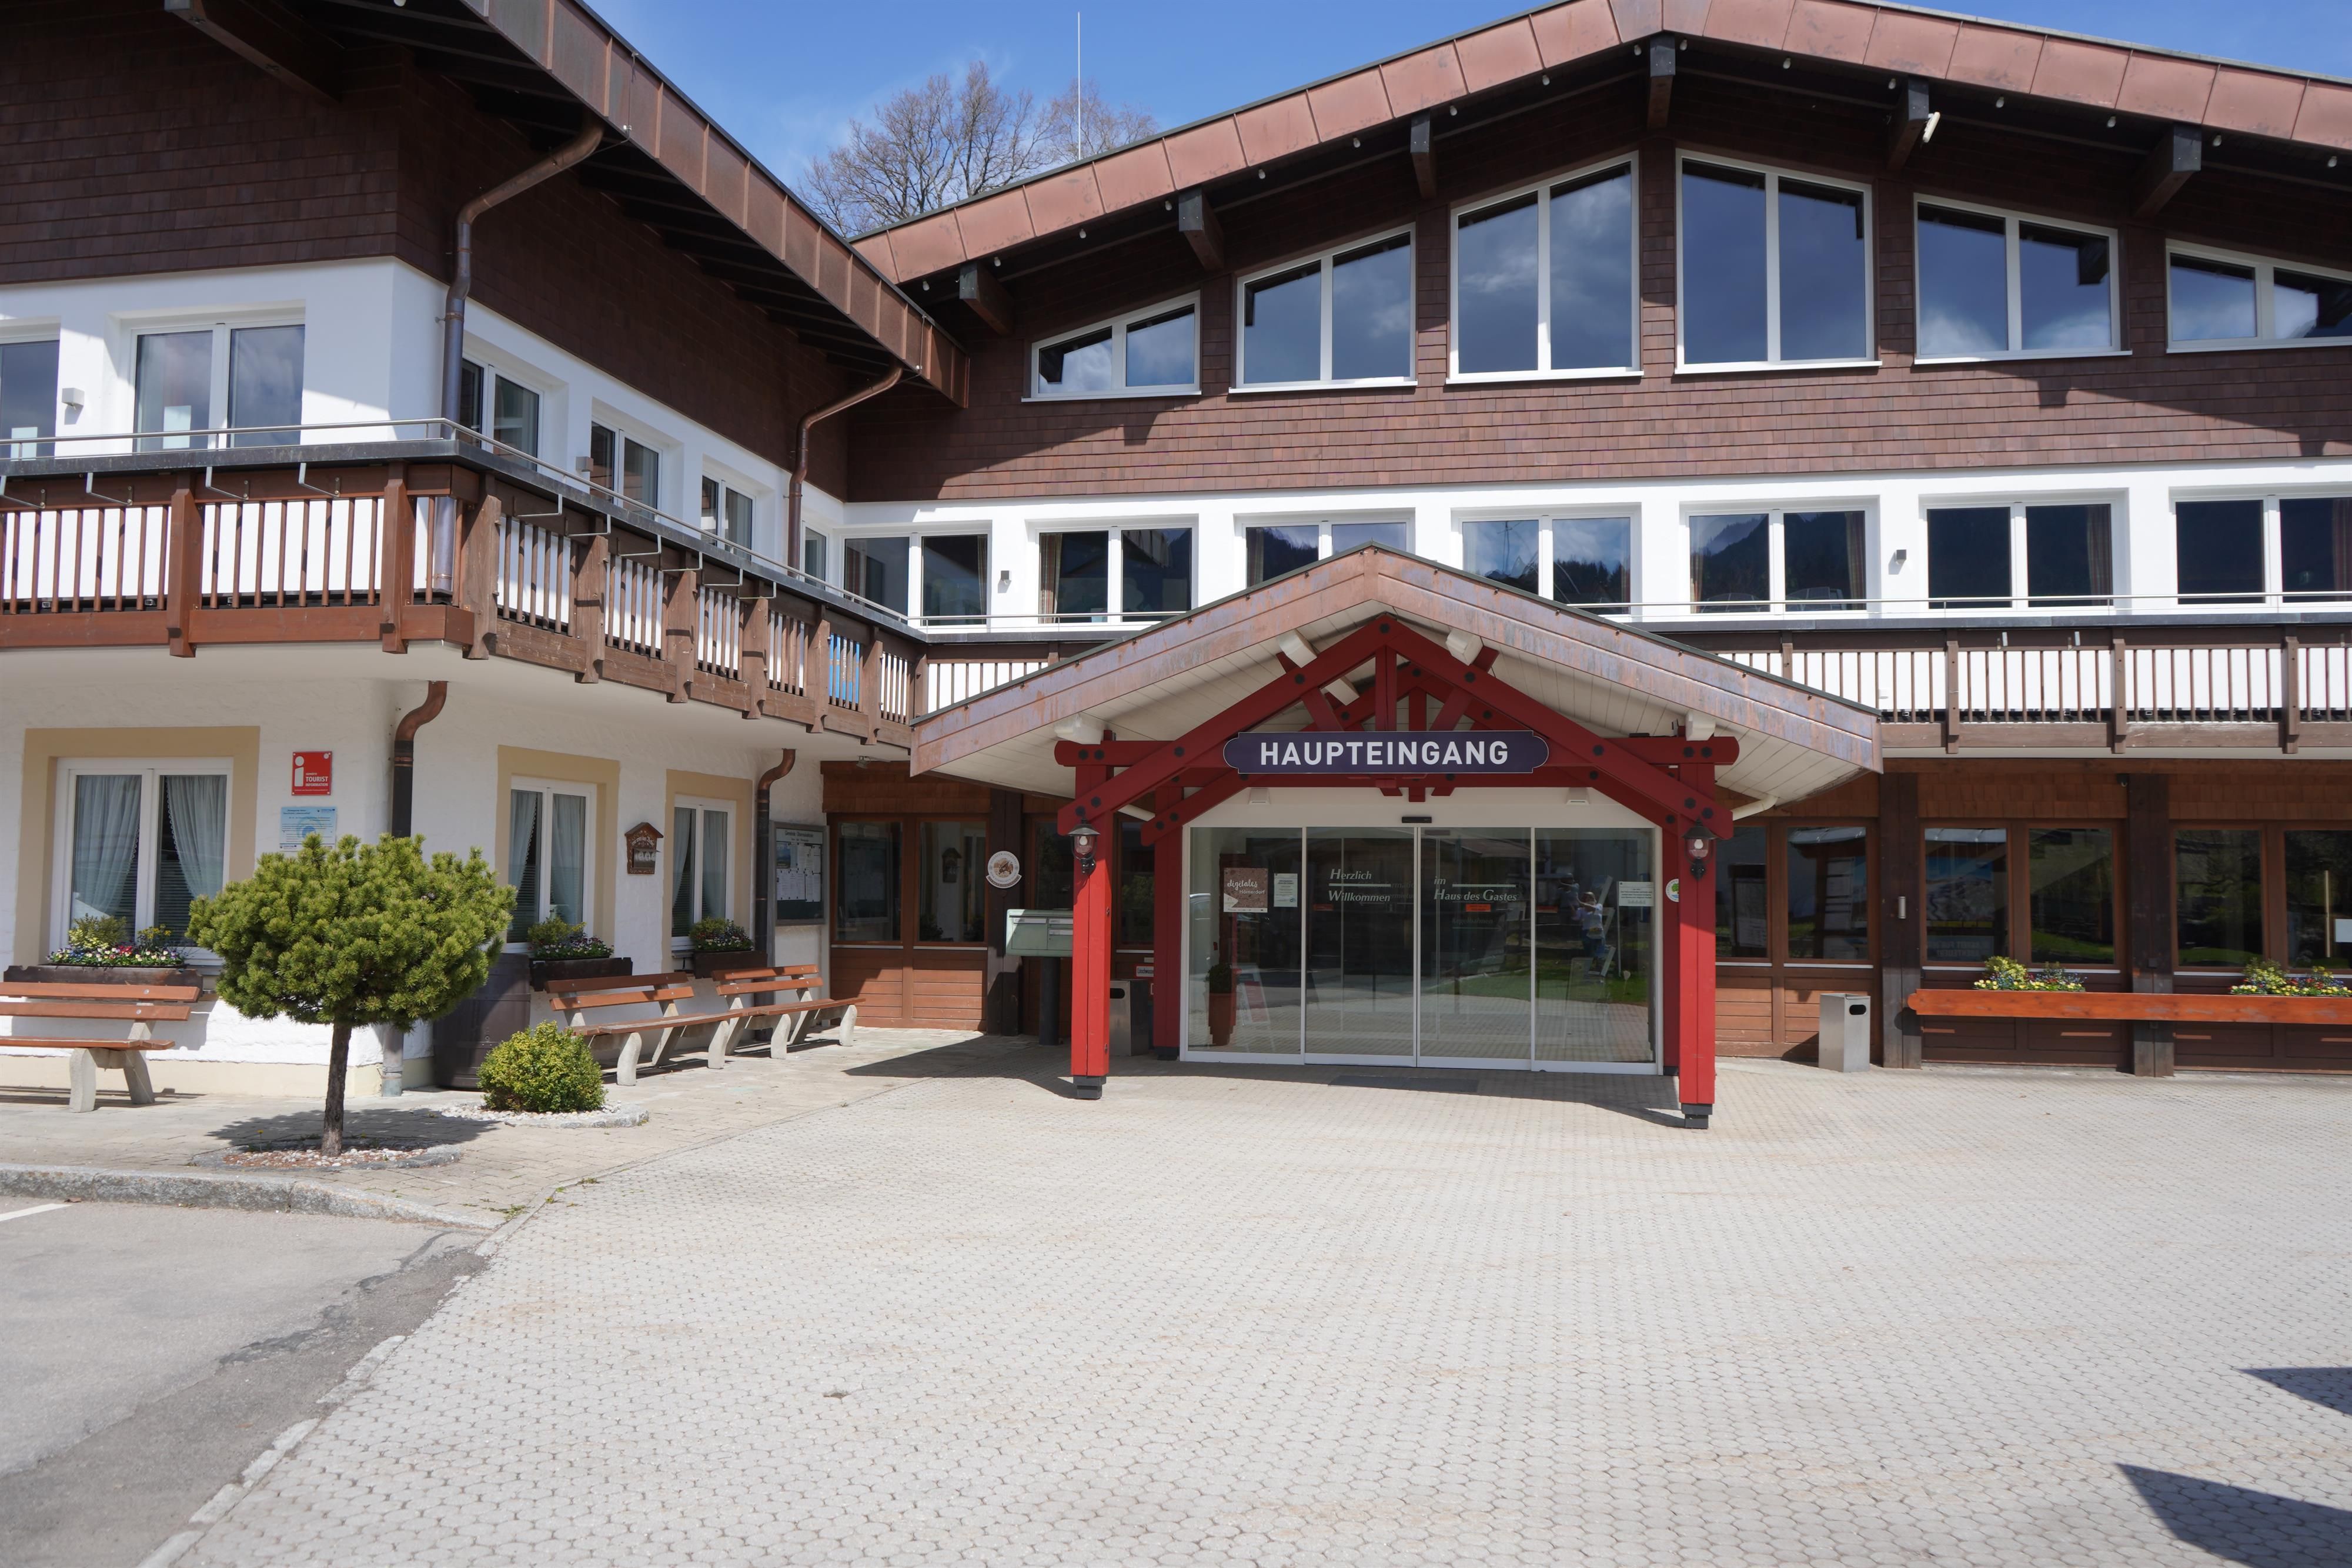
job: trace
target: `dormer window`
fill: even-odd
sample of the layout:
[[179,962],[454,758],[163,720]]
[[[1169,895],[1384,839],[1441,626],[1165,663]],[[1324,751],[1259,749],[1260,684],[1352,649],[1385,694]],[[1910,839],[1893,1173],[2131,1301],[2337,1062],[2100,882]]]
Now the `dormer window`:
[[1034,346],[1030,397],[1043,400],[1197,394],[1198,332],[1197,298],[1164,302]]

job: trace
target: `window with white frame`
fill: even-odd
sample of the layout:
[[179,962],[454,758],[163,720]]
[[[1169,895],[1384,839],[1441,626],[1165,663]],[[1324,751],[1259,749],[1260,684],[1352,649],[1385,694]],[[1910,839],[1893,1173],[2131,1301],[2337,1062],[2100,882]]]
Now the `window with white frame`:
[[1192,608],[1192,528],[1153,525],[1049,529],[1039,535],[1040,616],[1047,622],[1097,622],[1179,614]]
[[755,508],[752,497],[717,478],[707,476],[701,480],[701,522],[705,530],[730,542],[749,547],[751,541]]
[[227,427],[237,432],[226,440],[232,446],[277,445],[299,441],[305,329],[299,324],[215,325],[193,329],[144,331],[138,336],[134,369],[134,424],[140,451],[173,450],[219,445],[220,437],[187,434]]
[[2352,599],[2352,495],[2270,495],[2178,500],[2174,503],[2177,587],[2183,603],[2323,602]]
[[653,445],[601,423],[593,423],[590,431],[590,449],[584,467],[591,483],[653,510],[661,507],[660,453]]
[[1526,375],[1624,372],[1637,369],[1635,170],[1631,160],[1577,172],[1456,210],[1454,222],[1454,300],[1451,373],[1457,379],[1505,378]]
[[2078,609],[2106,607],[2113,592],[2113,507],[2105,502],[1992,502],[1932,507],[1927,510],[1928,592],[1931,608],[1958,610],[2011,608],[2021,602],[2037,608]]
[[1680,364],[1692,368],[1729,369],[1784,363],[1834,363],[1867,361],[1873,350],[1868,193],[1860,185],[1689,156],[1681,162],[1678,187],[1678,338]]
[[674,946],[686,944],[693,925],[700,920],[732,918],[731,877],[734,808],[727,802],[677,797],[673,803],[673,827],[669,844],[672,889],[671,935]]
[[845,538],[842,542],[843,573],[840,586],[850,593],[904,616],[908,611],[908,584],[912,538],[903,535]]
[[473,361],[461,361],[458,423],[466,428],[488,435],[502,444],[535,457],[539,455],[541,397],[539,392]]
[[2112,232],[2043,221],[1952,202],[1922,200],[1917,204],[1917,356],[1921,361],[2031,357],[2116,351],[2121,348],[2116,239]]
[[510,782],[507,881],[517,894],[508,942],[523,944],[531,927],[545,919],[559,919],[587,927],[594,873],[593,863],[595,786],[517,779]]
[[2171,348],[2205,350],[2307,343],[2340,343],[2352,339],[2352,274],[2177,244],[2168,247],[2168,333]]
[[191,903],[219,894],[225,879],[231,766],[221,759],[102,759],[64,761],[58,765],[57,877],[52,911],[55,945],[63,946],[72,923],[90,916],[121,920],[126,942],[147,927],[163,926],[175,937],[184,935]]
[[1250,522],[1244,525],[1246,582],[1249,587],[1314,563],[1318,559],[1374,544],[1403,554],[1412,552],[1412,525],[1405,519],[1309,519]]
[[1244,389],[1341,384],[1401,384],[1412,380],[1413,252],[1410,228],[1243,277],[1237,283],[1240,325],[1235,384]]
[[923,618],[927,622],[968,623],[984,622],[987,616],[989,536],[983,532],[926,535],[920,537],[921,602]]
[[803,533],[803,555],[802,570],[809,577],[821,582],[829,580],[829,539],[825,534],[804,527]]
[[1468,573],[1564,604],[1602,612],[1625,612],[1632,602],[1633,517],[1620,514],[1594,516],[1572,515],[1464,520],[1462,526],[1464,568]]
[[1198,296],[1156,305],[1033,345],[1031,395],[1035,398],[1094,398],[1112,396],[1190,394],[1197,392]]
[[53,455],[54,444],[39,438],[54,436],[58,402],[59,339],[51,337],[0,342],[0,455],[26,459]]
[[1694,514],[1689,517],[1692,606],[1702,613],[1822,612],[1863,609],[1866,596],[1866,514],[1860,509],[1773,510]]

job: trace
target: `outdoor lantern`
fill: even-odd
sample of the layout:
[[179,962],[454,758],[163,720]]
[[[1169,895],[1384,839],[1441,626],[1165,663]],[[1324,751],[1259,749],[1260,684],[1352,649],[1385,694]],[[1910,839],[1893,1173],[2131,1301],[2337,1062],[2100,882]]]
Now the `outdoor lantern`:
[[1095,868],[1098,832],[1090,823],[1082,823],[1069,835],[1081,875],[1090,875]]
[[1703,828],[1694,827],[1686,841],[1687,852],[1696,870],[1702,870],[1708,855],[1712,840]]

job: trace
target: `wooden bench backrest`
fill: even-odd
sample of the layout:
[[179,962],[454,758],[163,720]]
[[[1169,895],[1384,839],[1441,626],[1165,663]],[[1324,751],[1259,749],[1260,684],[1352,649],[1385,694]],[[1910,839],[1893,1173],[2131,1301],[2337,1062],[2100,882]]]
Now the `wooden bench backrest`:
[[551,994],[574,995],[610,989],[632,989],[689,982],[693,977],[688,972],[664,972],[652,974],[627,975],[555,980],[547,988]]
[[194,1002],[201,998],[201,987],[129,984],[35,982],[0,982],[0,998],[51,998],[87,1000],[135,1000],[177,1002]]
[[187,1019],[193,1009],[187,1002],[55,998],[34,1001],[17,1002],[0,1001],[0,1017],[114,1019],[153,1021]]
[[768,977],[746,979],[731,979],[719,984],[714,988],[719,997],[731,997],[782,989],[796,990],[821,984],[821,977],[813,967],[803,972],[785,972]]
[[551,991],[551,1006],[555,1011],[569,1013],[610,1007],[635,1004],[652,1005],[689,998],[694,995],[691,984],[652,985],[640,980],[636,986],[625,988],[614,988],[580,994],[569,990]]

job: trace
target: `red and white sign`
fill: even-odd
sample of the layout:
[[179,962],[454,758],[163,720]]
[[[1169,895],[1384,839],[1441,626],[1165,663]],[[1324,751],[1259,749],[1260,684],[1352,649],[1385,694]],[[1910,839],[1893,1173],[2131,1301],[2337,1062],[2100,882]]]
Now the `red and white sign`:
[[299,751],[293,752],[291,793],[298,796],[324,796],[332,793],[332,752],[328,750]]

